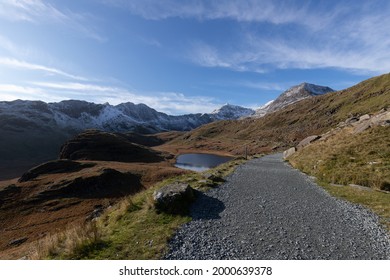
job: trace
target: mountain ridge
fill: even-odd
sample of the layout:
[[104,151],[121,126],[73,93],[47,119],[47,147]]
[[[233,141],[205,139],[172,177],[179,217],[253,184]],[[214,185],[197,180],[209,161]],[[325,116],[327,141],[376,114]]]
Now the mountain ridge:
[[346,89],[303,99],[287,106],[277,111],[271,112],[259,118],[248,118],[239,120],[218,122],[205,125],[183,135],[163,145],[166,151],[174,150],[178,151],[201,148],[205,150],[216,151],[223,151],[238,155],[243,155],[246,149],[249,154],[267,153],[274,151],[282,151],[287,148],[297,145],[302,139],[311,135],[319,135],[333,128],[350,117],[357,117],[378,112],[382,109],[390,106],[390,73],[371,78]]
[[274,100],[268,102],[261,107],[257,109],[253,116],[254,117],[261,117],[269,113],[274,112],[280,110],[289,105],[304,99],[309,98],[315,96],[326,94],[335,91],[329,87],[317,85],[305,82],[298,85],[292,87],[288,89],[282,93]]

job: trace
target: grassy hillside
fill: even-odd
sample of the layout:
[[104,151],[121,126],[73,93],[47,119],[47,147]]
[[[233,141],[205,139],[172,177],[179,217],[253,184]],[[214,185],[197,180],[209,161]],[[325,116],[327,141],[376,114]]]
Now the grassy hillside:
[[177,149],[198,149],[230,152],[234,154],[242,154],[246,145],[250,153],[268,152],[274,150],[281,150],[295,145],[306,136],[323,133],[349,117],[376,112],[385,107],[390,107],[390,74],[385,74],[362,82],[348,89],[303,100],[287,107],[280,111],[269,114],[259,119],[247,119],[235,121],[222,121],[209,124],[196,129],[183,135],[164,145],[163,149],[168,150]]
[[345,185],[354,184],[370,187],[370,188],[390,191],[390,126],[384,127],[379,126],[367,130],[358,134],[350,134],[346,128],[326,141],[318,141],[298,151],[288,158],[293,165],[301,170],[314,176],[321,180],[329,183]]
[[382,191],[390,191],[390,126],[379,126],[368,129],[361,133],[353,135],[349,126],[325,141],[317,141],[293,154],[288,159],[293,166],[317,178],[320,184],[332,195],[366,206],[380,216],[383,223],[390,231],[390,194]]

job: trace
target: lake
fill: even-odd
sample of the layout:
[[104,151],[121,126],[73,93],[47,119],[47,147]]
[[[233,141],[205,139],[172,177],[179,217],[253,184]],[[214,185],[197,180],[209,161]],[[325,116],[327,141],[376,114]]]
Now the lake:
[[182,169],[185,169],[199,172],[204,171],[217,166],[228,161],[232,159],[232,157],[222,156],[210,154],[182,154],[177,157],[177,160],[175,166]]

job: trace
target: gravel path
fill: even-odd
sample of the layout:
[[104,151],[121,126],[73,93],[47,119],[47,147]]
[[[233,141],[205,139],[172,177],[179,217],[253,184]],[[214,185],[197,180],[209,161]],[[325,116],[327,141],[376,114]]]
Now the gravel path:
[[390,259],[390,237],[379,224],[377,216],[364,208],[332,197],[314,183],[305,175],[283,162],[280,153],[252,160],[241,166],[228,178],[225,184],[204,194],[192,205],[191,212],[193,221],[181,227],[171,241],[169,252],[165,255],[165,259]]

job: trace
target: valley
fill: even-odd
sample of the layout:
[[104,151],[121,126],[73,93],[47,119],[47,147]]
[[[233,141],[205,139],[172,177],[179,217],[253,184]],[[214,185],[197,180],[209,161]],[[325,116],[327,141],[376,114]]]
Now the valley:
[[[344,186],[350,184],[361,185],[377,193],[383,203],[373,210],[385,219],[389,218],[388,196],[390,177],[389,159],[390,143],[390,118],[388,114],[390,103],[390,73],[363,82],[342,91],[320,88],[305,83],[284,92],[278,102],[268,105],[269,111],[254,111],[229,105],[208,115],[168,116],[149,109],[142,111],[146,105],[123,104],[116,106],[71,101],[52,104],[25,101],[1,102],[1,160],[3,173],[0,185],[0,220],[3,226],[0,243],[0,259],[38,258],[135,258],[138,250],[126,248],[127,237],[120,234],[122,230],[135,239],[131,241],[132,246],[139,246],[144,258],[161,258],[167,249],[167,242],[180,225],[191,220],[193,216],[156,213],[152,198],[152,192],[164,185],[177,181],[183,181],[195,189],[201,197],[203,192],[211,189],[218,193],[218,185],[230,180],[228,175],[245,162],[244,157],[254,158],[265,154],[278,153],[299,145],[301,141],[311,136],[320,136],[320,140],[310,142],[286,159],[295,167],[329,184]],[[176,158],[183,153],[207,153],[237,158],[213,170],[197,173],[174,167]],[[94,225],[93,234],[76,234],[77,242],[57,237],[75,228],[89,228]],[[37,250],[41,240],[54,240],[43,249]],[[135,111],[145,121],[129,122],[135,119]],[[151,232],[142,237],[142,224]],[[119,257],[113,256],[116,245]],[[250,258],[242,255],[228,255],[234,257]],[[373,120],[380,115],[380,120],[374,124]],[[328,255],[340,258],[348,255]],[[385,253],[377,258],[389,258]],[[286,189],[291,180],[285,179]],[[221,178],[216,184],[212,178]],[[240,188],[239,179],[234,188]],[[302,255],[309,259],[316,256]],[[313,94],[305,92],[315,89]]]

